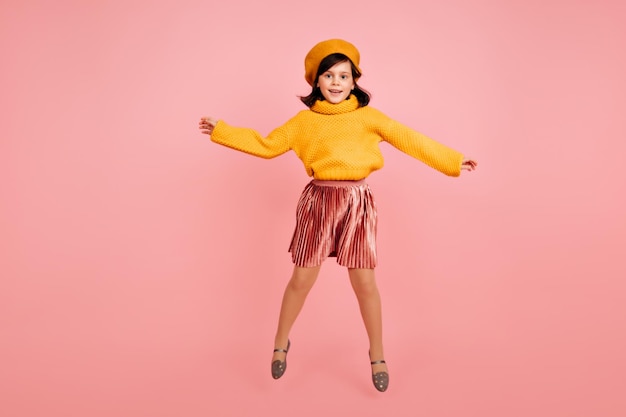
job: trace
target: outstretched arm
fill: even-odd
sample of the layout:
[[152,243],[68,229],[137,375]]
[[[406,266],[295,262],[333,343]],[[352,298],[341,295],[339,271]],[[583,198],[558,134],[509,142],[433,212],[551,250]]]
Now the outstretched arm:
[[268,159],[283,154],[289,150],[289,128],[285,125],[275,129],[266,137],[253,129],[230,126],[222,120],[218,120],[211,117],[201,117],[199,124],[199,128],[202,134],[210,135],[213,142],[256,156]]
[[466,170],[471,171],[475,170],[477,166],[477,162],[471,159],[467,158],[464,158],[461,165],[461,170]]
[[214,119],[210,117],[202,117],[200,120],[199,124],[199,128],[203,134],[211,135],[218,121],[218,120]]

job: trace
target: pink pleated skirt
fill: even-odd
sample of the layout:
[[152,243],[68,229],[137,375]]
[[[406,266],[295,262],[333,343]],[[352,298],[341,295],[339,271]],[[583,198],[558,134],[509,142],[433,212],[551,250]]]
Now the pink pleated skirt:
[[336,257],[338,264],[350,268],[374,268],[377,262],[376,247],[377,214],[375,202],[371,190],[365,181],[327,181],[313,180],[305,188],[298,202],[295,229],[289,250],[295,265],[303,267],[319,266],[327,257]]

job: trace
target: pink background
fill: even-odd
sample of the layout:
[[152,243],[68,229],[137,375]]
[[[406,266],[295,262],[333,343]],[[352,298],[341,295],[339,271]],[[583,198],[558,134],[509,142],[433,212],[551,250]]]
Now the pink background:
[[[626,416],[625,212],[626,98],[626,8],[623,1],[472,1],[296,2],[289,0],[57,2],[12,0],[0,5],[0,194],[0,413],[4,416],[382,416]],[[328,261],[293,331],[288,373],[279,382],[270,378],[269,364],[280,299],[292,267],[287,249],[294,222],[296,200],[308,179],[294,153],[267,162],[215,145],[197,131],[198,118],[206,114],[267,133],[304,107],[295,96],[309,93],[303,77],[303,57],[314,43],[332,37],[346,38],[360,47],[364,74],[360,84],[373,93],[373,107],[479,160],[479,170],[451,180],[385,144],[386,167],[370,177],[380,213],[378,278],[384,305],[386,351],[391,375],[390,391],[379,395],[370,383],[366,336],[345,270]]]

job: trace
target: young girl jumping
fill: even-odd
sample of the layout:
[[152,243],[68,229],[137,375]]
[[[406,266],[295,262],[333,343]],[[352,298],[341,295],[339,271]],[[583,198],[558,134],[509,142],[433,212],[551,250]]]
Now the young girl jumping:
[[369,105],[370,94],[356,84],[361,75],[359,52],[354,45],[342,39],[331,39],[316,44],[305,57],[305,79],[312,88],[311,94],[300,99],[309,109],[300,112],[265,137],[255,130],[230,126],[226,122],[209,117],[202,117],[198,126],[202,133],[210,135],[212,141],[246,153],[265,158],[272,158],[291,150],[301,159],[308,175],[313,178],[304,189],[297,206],[295,230],[289,247],[294,265],[292,276],[285,289],[279,317],[271,366],[272,377],[278,380],[287,368],[286,357],[290,347],[289,333],[318,275],[322,262],[328,257],[336,257],[337,263],[347,268],[350,281],[356,295],[369,340],[369,353],[372,370],[372,381],[377,390],[383,392],[388,389],[389,377],[384,357],[381,302],[375,279],[377,211],[371,191],[365,180],[368,174],[383,167],[383,158],[378,145],[382,140],[449,176],[459,176],[462,170],[474,171],[476,162],[390,118]]

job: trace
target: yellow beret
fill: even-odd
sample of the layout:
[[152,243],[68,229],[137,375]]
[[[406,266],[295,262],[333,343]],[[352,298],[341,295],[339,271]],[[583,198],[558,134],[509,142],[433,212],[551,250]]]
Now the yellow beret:
[[339,39],[330,39],[319,43],[314,46],[305,57],[305,80],[313,87],[319,66],[322,60],[328,56],[335,53],[340,53],[348,57],[361,73],[359,66],[360,56],[358,49],[352,44],[346,41]]

